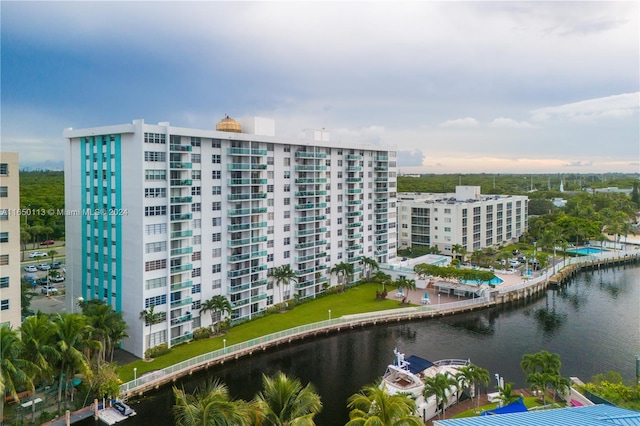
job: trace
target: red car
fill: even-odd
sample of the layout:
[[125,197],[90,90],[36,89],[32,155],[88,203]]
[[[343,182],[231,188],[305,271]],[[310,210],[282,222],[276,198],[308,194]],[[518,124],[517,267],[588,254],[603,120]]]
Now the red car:
[[43,246],[51,245],[55,244],[55,241],[53,240],[48,240],[40,242],[40,245],[45,245]]

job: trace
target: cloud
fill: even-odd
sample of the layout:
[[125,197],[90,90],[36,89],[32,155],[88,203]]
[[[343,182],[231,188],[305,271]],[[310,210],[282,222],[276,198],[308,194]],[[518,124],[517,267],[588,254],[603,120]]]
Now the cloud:
[[493,120],[489,125],[489,127],[494,128],[502,128],[519,129],[534,128],[528,121],[523,121],[519,122],[513,119],[509,118],[500,117]]
[[595,121],[602,118],[617,118],[628,117],[638,113],[640,106],[640,92],[636,92],[591,99],[557,106],[541,108],[531,111],[532,120],[539,122],[554,120],[561,120],[565,119],[582,122],[589,121]]
[[465,118],[461,118],[452,120],[448,120],[440,124],[441,127],[446,127],[469,128],[476,127],[480,124],[477,120],[471,117],[467,117]]
[[577,160],[578,161],[573,161],[566,164],[563,166],[570,167],[590,167],[594,165],[593,161]]
[[397,151],[397,162],[399,168],[408,167],[422,167],[424,162],[425,156],[424,152],[419,150],[412,151]]

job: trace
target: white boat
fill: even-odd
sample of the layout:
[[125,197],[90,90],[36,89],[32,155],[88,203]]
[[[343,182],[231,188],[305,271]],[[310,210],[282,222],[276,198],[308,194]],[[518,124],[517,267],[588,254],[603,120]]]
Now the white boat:
[[[405,358],[404,354],[394,349],[395,359],[393,364],[388,365],[382,381],[390,395],[402,393],[412,395],[416,403],[416,414],[425,422],[439,414],[439,408],[434,395],[425,400],[423,393],[425,387],[424,382],[425,377],[434,377],[437,373],[448,374],[454,377],[461,367],[470,365],[470,360],[452,359],[446,359],[433,362],[414,355]],[[452,387],[447,391],[446,408],[457,403],[456,389]]]

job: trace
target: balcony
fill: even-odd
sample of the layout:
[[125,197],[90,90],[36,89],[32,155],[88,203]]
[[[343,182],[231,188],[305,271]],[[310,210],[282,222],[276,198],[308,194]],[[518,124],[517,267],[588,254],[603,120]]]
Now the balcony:
[[192,314],[190,313],[184,315],[176,317],[171,319],[171,325],[175,325],[179,324],[192,320]]
[[170,147],[170,151],[173,152],[190,152],[192,151],[192,147],[189,145],[183,145],[171,144]]
[[178,204],[191,203],[193,198],[192,196],[186,196],[182,197],[171,197],[170,202],[173,204]]
[[294,180],[296,184],[318,184],[327,183],[327,178],[298,178]]
[[251,288],[251,283],[247,283],[243,284],[234,286],[229,286],[228,289],[228,293],[237,293],[248,290]]
[[355,233],[357,234],[347,235],[346,239],[349,240],[354,240],[363,238],[361,233]]
[[172,266],[170,270],[172,274],[177,273],[179,273],[192,270],[193,269],[193,265],[191,264],[186,264],[184,265],[180,265]]
[[238,270],[228,271],[227,275],[229,279],[230,278],[235,278],[250,274],[257,273],[255,272],[263,271],[267,269],[267,265],[262,265],[251,268],[246,268]]
[[378,172],[384,172],[388,171],[388,167],[386,166],[378,166],[374,167],[374,170]]
[[326,158],[327,154],[326,153],[316,152],[297,151],[295,154],[295,158]]
[[232,225],[228,225],[227,229],[231,232],[235,232],[240,231],[252,229],[263,228],[267,226],[267,222],[254,222],[250,223],[245,223]]
[[361,189],[347,189],[346,193],[349,194],[360,194],[364,191]]
[[193,339],[193,333],[190,332],[183,335],[184,336],[176,337],[171,339],[171,345],[173,346],[189,341]]
[[228,148],[227,151],[227,155],[233,156],[234,155],[260,156],[266,156],[267,154],[267,150],[254,149],[244,148],[239,148],[233,147],[235,148]]
[[303,171],[326,171],[328,167],[321,165],[296,165],[294,169],[294,170],[298,172]]
[[300,263],[315,259],[315,254],[310,254],[312,255],[308,255],[300,257],[296,257],[295,260],[296,263]]
[[381,249],[383,250],[377,250],[373,253],[377,256],[380,256],[385,255],[389,252],[385,249]]
[[348,166],[347,168],[346,166],[346,171],[349,172],[358,172],[362,171],[362,167],[358,166]]
[[246,170],[251,170],[251,164],[249,163],[228,163],[227,166],[227,170],[235,171]]
[[300,276],[308,274],[315,272],[315,268],[314,267],[310,267],[302,270],[297,270],[295,271],[296,275]]
[[375,224],[384,224],[388,223],[388,218],[379,218],[375,220]]
[[327,191],[325,190],[320,190],[316,191],[299,191],[295,192],[295,196],[298,197],[309,197],[322,196],[326,195]]
[[192,218],[192,214],[190,213],[182,213],[178,214],[171,214],[170,218],[172,222],[173,221],[180,221],[191,220]]
[[170,168],[173,169],[192,169],[192,163],[190,162],[170,162]]
[[228,256],[228,261],[231,262],[236,262],[243,261],[260,257],[264,257],[268,254],[266,250],[261,250],[263,251],[259,251],[248,253],[243,253],[241,254]]
[[325,264],[321,265],[316,266],[314,270],[315,270],[316,272],[325,270],[329,267]]
[[313,222],[318,221],[324,220],[326,219],[326,215],[317,215],[319,216],[315,216],[301,217],[295,218],[295,222],[296,224]]
[[375,156],[374,159],[374,161],[381,162],[385,162],[389,161],[389,160],[388,156]]
[[192,180],[190,179],[172,179],[171,178],[170,183],[172,187],[185,186],[191,186],[192,184]]
[[388,201],[388,199],[384,197],[379,197],[381,198],[377,198],[373,201],[377,204],[380,203],[387,203]]
[[315,241],[311,241],[309,242],[295,244],[295,249],[299,250],[314,247],[315,245]]
[[193,252],[193,248],[191,247],[185,247],[183,248],[179,248],[171,249],[170,255],[173,256],[177,256],[182,255],[189,254]]
[[349,206],[361,205],[362,204],[362,200],[356,199],[354,200],[347,200],[346,203]]
[[378,208],[373,211],[377,214],[383,214],[388,213],[388,209],[386,208]]
[[374,190],[375,193],[384,193],[388,192],[388,187],[376,187]]
[[313,280],[307,281],[295,284],[295,289],[297,290],[307,288],[312,286],[315,285],[314,279]]
[[247,209],[240,209],[232,210],[228,210],[228,217],[232,217],[250,215],[251,213],[251,209]]
[[352,222],[354,223],[349,223],[345,226],[349,229],[352,228],[361,227],[362,225],[362,223],[360,222]]
[[298,237],[306,236],[326,232],[327,228],[325,227],[320,227],[316,228],[301,230],[295,232],[295,236]]
[[360,211],[354,211],[352,212],[348,212],[345,214],[347,218],[348,217],[359,217],[363,215],[364,214]]
[[346,179],[346,183],[358,183],[362,182],[362,178],[350,177]]
[[375,177],[374,180],[374,182],[387,182],[389,180],[388,177]]
[[172,231],[170,235],[171,239],[179,238],[190,237],[193,235],[193,231],[191,230],[183,230],[181,231],[177,231],[173,232]]
[[351,251],[358,250],[362,248],[362,246],[361,244],[357,244],[355,245],[347,246],[346,249],[346,251]]
[[386,229],[376,229],[374,232],[375,235],[379,235],[388,233],[388,230]]
[[189,305],[191,305],[192,301],[192,298],[190,297],[186,298],[172,301],[170,305],[172,309],[175,308],[182,306]]
[[176,283],[171,284],[171,291],[174,291],[186,288],[188,288],[192,287],[192,281],[190,280],[188,281],[184,281]]
[[346,261],[348,262],[346,263],[351,263],[360,262],[362,260],[362,256],[354,256],[352,257],[348,257]]
[[388,243],[388,239],[377,239],[376,241],[375,239],[375,244],[378,245],[383,245]]
[[265,164],[251,163],[251,170],[265,170],[267,169],[267,165]]
[[327,204],[327,203],[322,202],[324,203],[320,203],[314,204],[315,203],[299,204],[295,205],[295,210],[306,210],[313,209],[326,208]]
[[360,155],[350,154],[348,154],[345,156],[346,160],[361,160],[364,158]]
[[319,284],[323,283],[328,282],[328,277],[326,276],[322,276],[324,277],[321,277],[317,279],[316,278],[316,283]]

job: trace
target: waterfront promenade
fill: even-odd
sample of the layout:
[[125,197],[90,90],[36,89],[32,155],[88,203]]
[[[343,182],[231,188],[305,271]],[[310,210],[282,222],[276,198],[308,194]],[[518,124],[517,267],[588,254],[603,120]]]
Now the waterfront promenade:
[[[316,336],[383,323],[396,322],[450,315],[510,303],[516,300],[533,296],[538,291],[546,290],[554,270],[557,272],[571,266],[588,267],[605,262],[637,262],[640,258],[640,250],[624,252],[606,252],[596,256],[589,256],[559,260],[555,267],[540,271],[537,276],[523,277],[518,274],[501,274],[501,271],[494,271],[505,281],[494,288],[487,287],[482,297],[473,299],[460,296],[441,294],[438,300],[437,288],[428,288],[431,304],[423,305],[421,301],[425,290],[414,290],[407,292],[408,302],[416,305],[393,310],[344,316],[337,318],[297,327],[254,339],[201,355],[166,368],[149,373],[121,385],[121,393],[124,398],[145,393],[150,390],[158,388],[179,378],[227,361],[261,352],[278,345]],[[389,293],[388,298],[396,298],[395,290]]]

